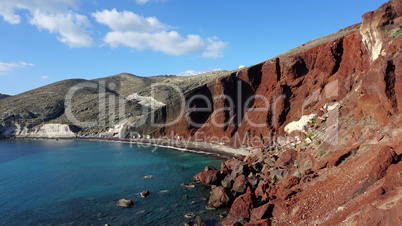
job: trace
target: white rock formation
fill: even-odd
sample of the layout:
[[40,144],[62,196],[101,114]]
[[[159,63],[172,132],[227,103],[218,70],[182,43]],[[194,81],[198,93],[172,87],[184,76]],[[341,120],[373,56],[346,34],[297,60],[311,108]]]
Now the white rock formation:
[[156,109],[160,107],[165,106],[165,104],[161,102],[160,102],[155,99],[151,97],[146,96],[142,96],[136,93],[133,93],[127,97],[127,99],[132,100],[136,100],[140,103],[139,104],[149,107],[153,109]]
[[316,118],[318,116],[315,114],[311,114],[309,115],[305,115],[300,118],[300,120],[291,122],[285,126],[284,131],[289,134],[293,131],[306,131],[308,127],[307,124],[312,121],[312,119]]
[[38,128],[34,128],[30,131],[26,130],[22,131],[27,134],[20,134],[23,136],[25,135],[29,137],[75,137],[76,135],[75,133],[71,131],[69,126],[65,124],[46,124]]
[[127,134],[128,128],[127,123],[120,123],[122,124],[115,125],[114,128],[110,128],[107,133],[111,136],[119,138],[125,138]]
[[2,127],[7,129],[2,131],[2,135],[8,137],[6,136],[27,137],[45,137],[49,138],[56,137],[65,137],[63,138],[72,137],[76,137],[74,136],[78,135],[71,131],[69,125],[63,124],[47,124],[40,126],[28,129],[26,126],[18,124],[19,123],[12,123],[6,126]]

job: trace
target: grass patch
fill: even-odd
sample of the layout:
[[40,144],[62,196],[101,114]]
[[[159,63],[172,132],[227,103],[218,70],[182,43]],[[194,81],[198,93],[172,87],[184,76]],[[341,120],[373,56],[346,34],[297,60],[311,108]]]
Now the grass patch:
[[394,202],[393,201],[388,203],[387,202],[386,206],[389,207],[394,205]]
[[319,149],[318,154],[319,158],[320,157],[324,154],[325,154],[326,150],[324,149]]
[[392,38],[396,39],[402,36],[402,27],[401,27],[394,29],[390,31],[390,35]]

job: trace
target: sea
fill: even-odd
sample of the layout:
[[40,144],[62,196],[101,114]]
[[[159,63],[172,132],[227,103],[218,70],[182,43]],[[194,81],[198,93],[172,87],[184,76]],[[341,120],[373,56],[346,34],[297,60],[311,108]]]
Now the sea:
[[[212,165],[218,168],[223,159],[216,156],[197,153],[181,150],[172,150],[167,148],[118,142],[87,141],[77,140],[0,140],[0,225],[158,225],[182,225],[195,219],[186,219],[185,214],[200,215],[207,225],[217,225],[221,220],[220,215],[225,213],[229,209],[211,210],[206,210],[210,189],[198,184],[195,188],[186,188],[180,183],[190,183],[193,176],[204,169],[208,165]],[[134,204],[133,208],[121,208],[115,205],[122,198],[133,200]],[[141,198],[139,193],[149,189],[150,195],[145,198]],[[151,174],[153,178],[143,178]]]

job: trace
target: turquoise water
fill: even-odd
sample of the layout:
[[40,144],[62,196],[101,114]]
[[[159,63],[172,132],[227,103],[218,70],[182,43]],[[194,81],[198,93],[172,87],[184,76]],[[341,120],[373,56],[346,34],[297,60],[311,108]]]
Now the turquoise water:
[[[219,214],[226,210],[214,211],[209,211],[205,209],[209,192],[206,188],[200,185],[193,189],[181,187],[180,183],[190,183],[192,176],[204,169],[206,165],[220,166],[221,160],[211,156],[152,147],[140,147],[134,144],[110,142],[51,140],[2,140],[0,146],[0,225],[52,224],[93,225],[109,224],[114,225],[182,225],[189,220],[183,217],[188,213],[199,214],[209,226],[219,223]],[[132,199],[136,205],[129,209],[118,208],[115,203],[121,198]],[[151,195],[144,199],[139,196],[139,191],[150,190]],[[147,175],[154,175],[153,179],[142,179]],[[168,193],[158,193],[162,190],[168,190]],[[189,199],[184,199],[183,195],[188,195]]]

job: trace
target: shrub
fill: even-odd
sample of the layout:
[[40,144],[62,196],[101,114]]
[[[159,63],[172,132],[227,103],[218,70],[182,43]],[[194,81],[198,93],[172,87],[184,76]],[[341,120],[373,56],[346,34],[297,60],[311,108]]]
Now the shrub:
[[394,29],[390,31],[390,36],[395,39],[396,39],[402,36],[402,28],[400,27],[395,29]]
[[318,154],[319,158],[320,157],[324,154],[326,150],[324,149],[319,149]]

